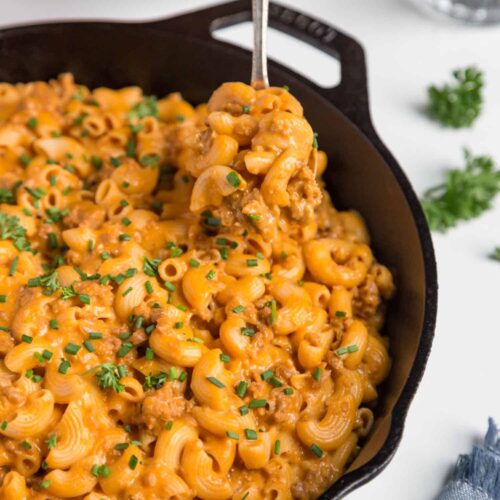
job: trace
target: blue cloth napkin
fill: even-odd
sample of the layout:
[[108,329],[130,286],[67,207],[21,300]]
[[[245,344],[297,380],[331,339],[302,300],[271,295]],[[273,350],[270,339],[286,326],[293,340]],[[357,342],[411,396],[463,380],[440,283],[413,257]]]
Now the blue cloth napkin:
[[444,489],[439,496],[437,500],[500,500],[500,444],[499,431],[495,422],[490,417],[489,422],[489,427],[482,446],[474,446],[471,454],[467,455],[460,455],[452,477]]

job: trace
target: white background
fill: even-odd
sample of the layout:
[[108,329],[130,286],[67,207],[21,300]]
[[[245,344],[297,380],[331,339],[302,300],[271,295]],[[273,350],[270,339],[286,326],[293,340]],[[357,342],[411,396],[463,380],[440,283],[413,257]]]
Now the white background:
[[[358,38],[363,44],[367,53],[372,115],[376,127],[409,176],[418,193],[441,180],[443,169],[462,164],[461,147],[468,146],[478,153],[490,153],[500,161],[500,64],[498,56],[500,45],[500,28],[471,28],[425,17],[406,0],[280,0],[285,4],[323,19]],[[393,461],[381,475],[349,496],[350,500],[417,500],[434,498],[448,475],[459,453],[468,452],[484,433],[488,415],[495,416],[500,420],[500,401],[498,385],[500,372],[499,292],[500,264],[487,258],[493,247],[500,244],[500,204],[479,220],[462,225],[448,234],[434,236],[438,264],[440,291],[438,323],[433,349],[425,376],[410,411],[402,443]],[[164,16],[213,3],[205,0],[1,0],[0,24],[5,25],[52,19],[83,18],[146,19]],[[485,70],[487,82],[485,111],[473,129],[460,131],[444,130],[427,119],[420,111],[425,101],[425,90],[428,83],[445,79],[451,69],[473,63]],[[296,47],[285,37],[272,34],[270,38],[270,52],[272,56],[323,81],[332,80],[332,70],[325,58]],[[236,37],[241,44],[248,31],[232,28],[224,35]]]

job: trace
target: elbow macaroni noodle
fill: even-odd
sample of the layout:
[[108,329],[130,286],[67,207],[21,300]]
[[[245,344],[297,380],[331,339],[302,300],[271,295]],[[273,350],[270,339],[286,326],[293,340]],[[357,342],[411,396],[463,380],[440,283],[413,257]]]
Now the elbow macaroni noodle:
[[88,90],[67,73],[48,83],[0,84],[0,499],[52,498],[161,500],[176,499],[314,499],[342,475],[373,426],[377,387],[389,373],[388,339],[381,335],[386,301],[395,293],[391,272],[374,259],[363,219],[354,211],[338,212],[332,206],[320,178],[327,161],[298,102],[285,87],[256,90],[242,83],[225,83],[214,92],[208,103],[193,107],[176,92],[161,99],[143,95],[139,87]]

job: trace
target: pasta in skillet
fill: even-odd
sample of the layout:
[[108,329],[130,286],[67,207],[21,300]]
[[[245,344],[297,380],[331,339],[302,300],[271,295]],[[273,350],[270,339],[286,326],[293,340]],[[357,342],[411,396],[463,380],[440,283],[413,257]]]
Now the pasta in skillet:
[[319,179],[328,162],[298,102],[285,87],[256,90],[242,83],[225,83],[215,91],[207,104],[194,108],[177,93],[158,100],[136,88],[89,90],[64,73],[55,81],[0,85],[0,498],[9,500],[29,498],[130,499],[314,499],[341,475],[372,426],[377,387],[389,373],[388,339],[380,335],[385,304],[395,290],[390,271],[374,259],[364,221],[355,211],[336,212]]

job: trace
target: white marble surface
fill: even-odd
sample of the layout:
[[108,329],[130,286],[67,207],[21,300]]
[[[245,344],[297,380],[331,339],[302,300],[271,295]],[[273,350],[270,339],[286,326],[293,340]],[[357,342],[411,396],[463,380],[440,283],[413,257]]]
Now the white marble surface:
[[[440,181],[443,169],[462,163],[461,147],[468,146],[478,153],[490,153],[500,161],[500,142],[498,122],[500,115],[500,66],[498,59],[500,28],[472,28],[430,19],[422,15],[406,0],[281,0],[286,4],[321,18],[356,36],[364,44],[368,60],[372,115],[378,130],[409,176],[418,193]],[[435,236],[440,286],[438,325],[433,349],[425,376],[409,413],[405,434],[394,460],[380,476],[348,497],[353,500],[418,500],[435,498],[459,452],[465,452],[483,435],[488,415],[500,417],[500,401],[497,384],[500,373],[499,293],[496,281],[500,279],[500,264],[488,259],[487,255],[495,245],[500,245],[500,204],[481,219],[463,225],[444,236]],[[9,25],[45,20],[80,18],[147,19],[169,15],[212,3],[205,0],[170,1],[166,0],[1,0],[0,25]],[[474,63],[486,71],[487,82],[485,111],[472,130],[454,131],[442,130],[418,112],[425,99],[425,89],[428,83],[446,78],[451,68]],[[286,37],[271,35],[270,54],[295,68],[315,75],[321,81],[330,80],[332,71],[319,55],[309,56],[304,49],[291,49]],[[246,31],[232,28],[228,34],[241,40]]]

